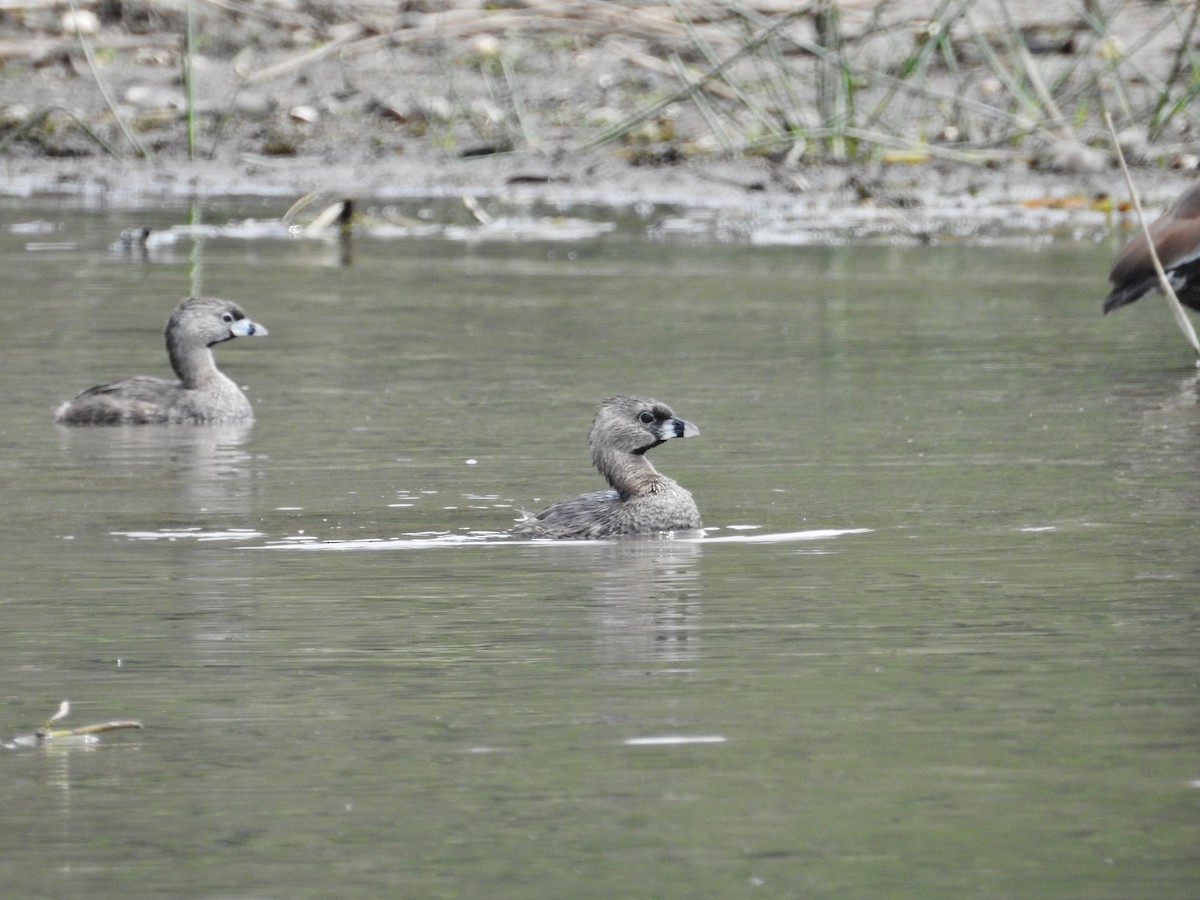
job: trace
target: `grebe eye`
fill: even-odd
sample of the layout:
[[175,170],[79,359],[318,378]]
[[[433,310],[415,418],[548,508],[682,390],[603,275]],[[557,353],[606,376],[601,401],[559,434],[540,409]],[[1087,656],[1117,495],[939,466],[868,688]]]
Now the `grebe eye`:
[[655,421],[655,417],[651,411],[643,411],[639,416],[639,421],[644,424],[648,425],[651,424]]

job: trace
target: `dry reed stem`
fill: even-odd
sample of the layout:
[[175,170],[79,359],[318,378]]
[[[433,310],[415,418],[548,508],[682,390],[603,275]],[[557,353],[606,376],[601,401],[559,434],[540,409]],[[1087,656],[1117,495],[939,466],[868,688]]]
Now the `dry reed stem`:
[[1156,249],[1141,205],[1139,196],[1128,167],[1109,113],[1105,111],[1104,118],[1120,167],[1129,189],[1132,203],[1154,268],[1159,281],[1160,289],[1177,324],[1197,355],[1197,366],[1200,366],[1200,341],[1166,274]]
[[[306,28],[329,38],[322,45],[292,54],[243,77],[241,87],[295,74],[336,54],[345,59],[377,50],[491,34],[564,35],[637,66],[677,80],[680,88],[592,139],[580,138],[576,147],[586,150],[618,137],[675,102],[690,101],[710,131],[728,151],[764,143],[764,132],[780,139],[808,138],[860,158],[868,146],[920,145],[911,136],[932,120],[956,128],[960,138],[929,153],[954,158],[979,158],[972,148],[991,147],[988,159],[1017,157],[1022,139],[1037,133],[1086,140],[1102,132],[1088,108],[1101,109],[1105,96],[1115,96],[1124,122],[1149,121],[1147,137],[1158,138],[1167,123],[1190,116],[1188,103],[1200,93],[1200,58],[1188,45],[1200,25],[1200,4],[1166,0],[1163,16],[1145,17],[1138,48],[1173,27],[1179,35],[1165,80],[1153,77],[1133,47],[1105,57],[1102,65],[1090,65],[1095,54],[1079,51],[1064,65],[1049,66],[1028,48],[1005,0],[994,0],[999,19],[985,31],[972,0],[940,0],[928,14],[933,27],[927,41],[905,51],[913,31],[897,25],[894,7],[885,0],[663,0],[650,4],[593,0],[525,0],[520,8],[453,8],[401,23],[391,3],[357,0],[344,9],[344,23],[329,26],[308,12],[225,0],[191,0],[214,9],[286,27]],[[501,57],[502,73],[516,121],[508,127],[527,149],[536,143],[537,108],[525,102],[513,58]],[[1088,4],[1075,18],[1098,51],[1110,38],[1108,22],[1129,8],[1123,1],[1103,10]],[[822,15],[826,32],[813,42],[792,22]],[[973,94],[982,69],[1001,83],[995,99]],[[861,52],[874,40],[875,58],[882,38],[884,58],[895,56],[895,69],[882,71],[877,58],[867,62]],[[105,100],[130,144],[146,153],[106,95]],[[0,0],[0,7],[43,8],[49,0]],[[815,93],[818,115],[816,127],[800,127]],[[105,37],[106,46],[126,47],[126,36]],[[972,63],[958,69],[962,51],[972,54]],[[97,84],[106,91],[89,57]],[[1150,105],[1144,103],[1147,90],[1154,92]],[[88,42],[76,36],[90,58]],[[74,0],[83,6],[98,0]]]
[[[99,73],[90,41],[84,33],[81,24],[79,16],[75,15],[75,27],[77,38],[82,49],[91,74],[104,101],[126,139],[142,158],[149,158],[150,154],[133,133],[118,109],[114,99],[109,91],[106,83]],[[70,0],[70,8],[73,13],[79,13],[74,0]]]

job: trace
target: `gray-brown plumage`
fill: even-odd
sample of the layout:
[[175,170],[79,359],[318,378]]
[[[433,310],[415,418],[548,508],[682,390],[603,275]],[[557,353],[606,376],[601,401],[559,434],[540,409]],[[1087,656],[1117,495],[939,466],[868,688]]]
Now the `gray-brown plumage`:
[[[1200,310],[1200,182],[1179,196],[1148,228],[1159,259],[1181,303],[1195,310]],[[1109,276],[1113,289],[1103,302],[1103,311],[1107,313],[1137,300],[1148,293],[1157,290],[1159,286],[1144,234],[1139,232],[1118,254]]]
[[56,412],[56,421],[67,425],[200,424],[228,423],[253,420],[253,412],[249,402],[239,387],[216,368],[211,346],[237,337],[267,335],[267,329],[249,319],[238,303],[216,298],[187,298],[180,302],[168,320],[165,335],[169,358],[178,382],[149,376],[138,376],[90,388],[62,405]]
[[699,435],[698,427],[677,417],[668,406],[652,399],[617,395],[601,402],[588,434],[594,464],[612,488],[586,494],[554,504],[536,515],[527,515],[510,531],[514,536],[530,538],[584,539],[701,529],[703,523],[692,495],[673,480],[657,472],[646,457],[645,453],[669,439]]

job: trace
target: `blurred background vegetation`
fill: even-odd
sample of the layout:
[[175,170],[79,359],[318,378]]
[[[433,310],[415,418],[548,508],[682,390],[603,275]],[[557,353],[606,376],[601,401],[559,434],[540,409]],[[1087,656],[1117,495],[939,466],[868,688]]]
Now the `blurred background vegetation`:
[[226,149],[280,156],[330,150],[383,155],[419,145],[453,156],[611,148],[634,164],[666,165],[699,157],[764,156],[784,165],[880,159],[917,163],[937,157],[985,167],[1017,159],[1041,168],[1085,172],[1109,168],[1114,161],[1103,113],[1112,115],[1126,154],[1134,163],[1183,168],[1197,167],[1195,96],[1200,92],[1199,3],[1181,0],[665,0],[519,0],[307,2],[296,0],[0,0],[0,153],[25,155],[218,156]]

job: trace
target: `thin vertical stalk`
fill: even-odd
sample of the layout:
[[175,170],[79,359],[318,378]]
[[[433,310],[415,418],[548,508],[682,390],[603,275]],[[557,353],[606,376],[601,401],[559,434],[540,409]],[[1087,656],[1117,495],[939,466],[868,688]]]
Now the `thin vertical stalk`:
[[195,25],[193,0],[187,0],[186,13],[185,48],[183,63],[183,76],[185,91],[187,142],[188,161],[195,161],[196,135],[195,94],[194,83],[194,45]]
[[821,0],[815,15],[816,41],[827,53],[818,63],[818,99],[824,124],[834,130],[828,144],[829,153],[835,158],[844,158],[847,154],[847,144],[843,131],[850,123],[850,112],[853,75],[849,72],[843,60],[839,13],[836,0]]
[[192,231],[192,248],[189,273],[190,277],[190,292],[189,296],[196,297],[203,295],[203,258],[206,241],[201,229],[202,219],[202,211],[198,201],[193,201],[189,208],[188,223]]
[[[731,90],[743,108],[758,121],[759,125],[769,129],[775,127],[776,123],[749,94],[738,81],[731,76],[728,70],[724,69],[716,53],[695,27],[687,12],[678,0],[668,0],[671,10],[695,49],[702,55],[711,71],[722,71],[719,80]],[[672,62],[680,76],[681,83],[688,83],[682,61],[676,56]],[[692,99],[698,103],[704,102],[701,93],[695,93]],[[720,141],[728,146],[729,142],[725,135],[720,135]],[[758,53],[751,54],[752,59],[757,59]],[[702,115],[708,116],[704,109],[701,110]]]
[[[1119,164],[1130,192],[1131,199],[1150,258],[1159,281],[1159,285],[1177,325],[1199,358],[1200,356],[1200,341],[1164,270],[1143,212],[1139,197],[1131,176],[1110,115],[1105,111],[1104,118]],[[1200,358],[1196,363],[1200,367]]]
[[[728,153],[735,150],[735,143],[717,114],[707,100],[704,92],[695,92],[691,95],[692,100],[701,116],[705,121],[709,130],[717,139]],[[677,54],[671,54],[670,63],[681,85],[687,85],[689,81],[685,66]]]
[[529,118],[517,82],[515,70],[507,54],[501,52],[499,59],[502,73],[506,83],[509,99],[523,147],[527,149],[535,147],[537,143],[536,139],[529,125]]
[[866,117],[863,128],[871,128],[879,121],[899,90],[909,87],[910,80],[923,78],[931,58],[937,50],[949,46],[951,40],[950,29],[957,16],[950,8],[953,0],[941,0],[938,6],[930,15],[929,38],[920,44],[915,52],[911,54],[902,62],[898,76],[889,82],[886,91]]
[[80,26],[77,7],[74,0],[70,0],[70,7],[74,17],[76,33],[90,70],[101,95],[126,139],[141,157],[147,158],[151,155],[134,134],[122,116],[119,109],[106,84],[100,74],[90,42]]
[[[1193,2],[1190,19],[1185,27],[1181,28],[1182,33],[1169,75],[1151,117],[1149,132],[1150,139],[1157,137],[1174,116],[1188,105],[1200,89],[1200,66],[1191,50],[1192,39],[1200,22],[1200,4]],[[1191,74],[1190,83],[1183,96],[1172,102],[1170,96],[1170,88],[1180,77],[1190,62]],[[1172,13],[1176,12],[1172,3]]]

